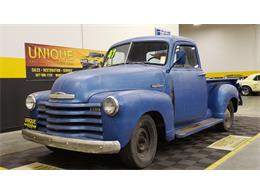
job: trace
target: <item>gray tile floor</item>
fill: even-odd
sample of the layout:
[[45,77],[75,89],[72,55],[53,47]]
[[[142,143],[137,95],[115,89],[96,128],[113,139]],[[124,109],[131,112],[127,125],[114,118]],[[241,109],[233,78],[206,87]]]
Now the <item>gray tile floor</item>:
[[[238,135],[253,136],[260,132],[260,123],[259,106],[260,96],[253,96],[251,97],[243,97],[244,101],[244,105],[241,107],[236,115],[234,126],[230,132],[219,132],[216,128],[211,128],[186,138],[173,141],[173,142],[165,144],[159,147],[153,164],[146,169],[184,169],[188,170],[195,169],[204,169],[228,153],[227,151],[218,150],[207,148],[207,146],[222,138],[231,134],[234,135]],[[22,138],[20,130],[13,132],[0,134],[0,166],[8,168],[13,168],[31,163],[38,162],[51,165],[65,169],[127,169],[120,161],[117,155],[91,155],[76,153],[55,154],[44,147],[43,146],[26,141]],[[257,154],[259,157],[259,150],[256,150]],[[260,159],[254,159],[258,161]]]
[[219,166],[215,169],[218,170],[260,170],[260,137],[258,137],[258,138],[244,148],[233,156],[225,161]]
[[6,154],[9,154],[19,152],[30,149],[38,147],[42,147],[40,146],[42,145],[31,142],[25,140],[22,136],[21,131],[12,131],[14,132],[5,133],[1,133],[0,136],[0,156],[2,156]]
[[237,111],[236,116],[241,116],[256,117],[260,117],[260,95],[258,95],[253,96],[242,96],[243,102],[243,106],[239,106],[238,113]]
[[[152,165],[146,168],[149,170],[153,169],[158,170],[164,169],[171,170],[203,170],[216,161],[228,153],[228,151],[219,150],[208,148],[206,147],[218,140],[231,134],[234,135],[240,135],[253,136],[260,132],[260,123],[259,118],[247,117],[236,117],[234,126],[230,132],[221,132],[217,129],[213,128],[208,129],[183,139],[176,139],[175,141],[159,146],[155,159]],[[65,169],[75,170],[100,169],[102,170],[127,169],[120,161],[118,155],[91,155],[79,153],[68,152],[60,154],[56,154],[41,146],[38,146],[30,149],[0,156],[0,166],[10,169],[32,163],[37,162]]]

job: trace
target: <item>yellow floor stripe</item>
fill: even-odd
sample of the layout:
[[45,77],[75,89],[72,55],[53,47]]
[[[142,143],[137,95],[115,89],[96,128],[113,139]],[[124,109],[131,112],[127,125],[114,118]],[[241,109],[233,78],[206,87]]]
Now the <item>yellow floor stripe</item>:
[[219,166],[227,160],[236,154],[249,144],[253,142],[256,139],[260,137],[260,133],[258,133],[258,134],[247,141],[245,142],[237,148],[226,155],[217,161],[212,164],[208,167],[207,166],[206,170],[213,170]]
[[62,169],[51,165],[50,165],[37,162],[35,162],[30,164],[29,164],[14,168],[11,170],[60,170]]
[[0,167],[0,170],[8,170],[6,168],[2,167]]

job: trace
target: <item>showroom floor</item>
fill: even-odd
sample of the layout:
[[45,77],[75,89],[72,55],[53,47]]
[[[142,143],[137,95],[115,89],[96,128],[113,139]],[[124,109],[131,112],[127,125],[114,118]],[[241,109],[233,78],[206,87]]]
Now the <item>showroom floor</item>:
[[[260,113],[258,109],[260,106],[260,96],[253,96],[251,97],[243,97],[244,102],[244,106],[239,107],[239,112],[236,114],[234,126],[230,132],[219,132],[216,128],[211,128],[186,138],[173,141],[172,143],[167,143],[159,147],[153,164],[145,169],[154,169],[191,170],[213,169],[260,169],[259,149],[260,141],[260,137],[255,137],[260,131]],[[47,169],[74,169],[78,170],[85,169],[127,169],[120,161],[118,155],[91,155],[69,152],[62,154],[55,154],[44,147],[40,145],[25,141],[21,136],[21,131],[0,134],[0,168],[13,169],[33,169]],[[210,148],[210,145],[230,135],[238,135],[243,136],[248,139],[247,144],[240,144],[234,151]]]

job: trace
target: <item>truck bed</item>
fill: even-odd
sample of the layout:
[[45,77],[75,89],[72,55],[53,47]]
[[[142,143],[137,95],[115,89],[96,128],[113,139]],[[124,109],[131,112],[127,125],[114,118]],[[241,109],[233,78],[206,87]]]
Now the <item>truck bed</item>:
[[237,85],[236,83],[238,82],[236,81],[240,79],[238,78],[208,78],[206,79],[207,83],[226,83],[231,84],[235,86]]
[[207,78],[206,80],[208,85],[208,91],[209,91],[217,85],[222,84],[230,84],[236,87],[239,93],[239,105],[242,105],[242,99],[240,95],[241,93],[241,89],[239,84],[237,84],[237,81],[241,78],[213,78],[215,79],[211,78]]

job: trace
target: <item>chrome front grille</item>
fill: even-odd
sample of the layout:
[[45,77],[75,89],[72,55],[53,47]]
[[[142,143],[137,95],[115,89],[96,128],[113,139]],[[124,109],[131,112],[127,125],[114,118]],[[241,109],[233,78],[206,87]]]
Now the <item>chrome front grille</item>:
[[103,134],[101,114],[101,104],[97,103],[63,103],[43,102],[39,102],[37,112],[38,125],[38,129],[44,131],[48,133],[65,136],[73,137],[77,138],[78,137],[83,138],[81,137],[97,139],[103,140]]

